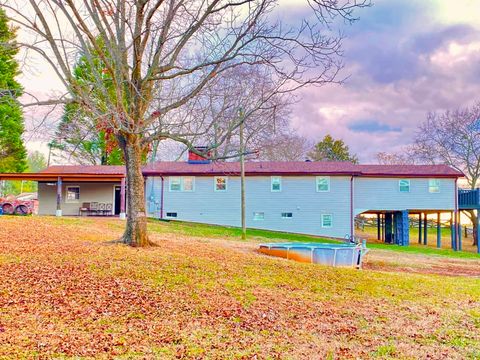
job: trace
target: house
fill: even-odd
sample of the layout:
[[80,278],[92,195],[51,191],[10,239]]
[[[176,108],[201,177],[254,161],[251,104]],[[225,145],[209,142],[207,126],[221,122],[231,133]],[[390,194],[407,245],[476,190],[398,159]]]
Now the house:
[[[354,234],[354,218],[361,214],[375,214],[379,220],[378,237],[403,245],[408,245],[408,218],[413,214],[426,218],[427,214],[458,213],[457,180],[463,174],[447,166],[441,165],[358,165],[347,162],[247,162],[245,166],[246,178],[246,201],[247,227],[340,238]],[[147,212],[150,217],[232,226],[240,226],[240,164],[236,162],[209,162],[196,160],[188,162],[158,162],[144,166],[146,204]],[[78,215],[83,203],[111,203],[109,213],[125,216],[125,169],[121,166],[53,166],[37,174],[0,174],[0,179],[25,179],[38,181],[39,215]]]

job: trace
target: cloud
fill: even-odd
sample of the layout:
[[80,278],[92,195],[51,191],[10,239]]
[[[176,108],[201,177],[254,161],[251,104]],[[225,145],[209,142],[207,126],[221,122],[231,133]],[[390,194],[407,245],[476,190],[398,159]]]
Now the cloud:
[[[480,29],[477,24],[463,21],[436,21],[440,1],[379,1],[377,5],[361,12],[359,22],[348,28],[344,45],[346,66],[342,75],[349,77],[342,86],[330,85],[320,88],[304,89],[301,94],[302,99],[294,112],[293,124],[304,135],[316,141],[328,133],[337,138],[342,138],[359,157],[361,162],[374,162],[376,153],[383,151],[394,151],[412,142],[419,123],[423,121],[429,111],[442,111],[471,105],[480,99]],[[398,17],[391,23],[385,19],[394,18],[397,13]]]
[[401,132],[401,128],[382,123],[376,120],[360,120],[348,125],[348,129],[354,132],[380,133],[393,132]]

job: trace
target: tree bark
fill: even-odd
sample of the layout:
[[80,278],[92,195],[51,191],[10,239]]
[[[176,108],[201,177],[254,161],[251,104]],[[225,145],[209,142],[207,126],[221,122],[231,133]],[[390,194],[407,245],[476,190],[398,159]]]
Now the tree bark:
[[144,179],[142,172],[142,149],[139,135],[128,134],[124,136],[119,136],[119,141],[125,157],[127,187],[126,191],[127,205],[127,221],[125,233],[122,237],[122,242],[134,247],[140,247],[152,245],[148,238],[147,229],[147,222],[145,206]]

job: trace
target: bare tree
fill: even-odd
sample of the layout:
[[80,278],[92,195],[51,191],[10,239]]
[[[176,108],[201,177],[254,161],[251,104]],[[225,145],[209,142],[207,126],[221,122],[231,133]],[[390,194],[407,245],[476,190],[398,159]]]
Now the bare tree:
[[[480,174],[480,102],[471,107],[438,113],[433,112],[428,114],[427,119],[419,127],[415,139],[413,149],[416,155],[420,160],[432,163],[441,163],[446,164],[464,173],[468,182],[468,186],[472,189],[476,188],[479,184]],[[478,239],[476,238],[477,220],[477,215],[472,209],[466,212],[473,224],[474,244],[476,246]]]
[[386,152],[381,152],[377,153],[376,157],[379,164],[386,165],[410,165],[417,164],[419,161],[418,157],[416,156],[414,148],[411,146],[405,146],[398,152],[394,152],[390,153]]
[[[307,0],[316,16],[315,24],[304,19],[297,28],[280,23],[272,14],[277,4],[276,0],[123,0],[2,0],[12,21],[31,33],[31,41],[21,44],[26,48],[43,56],[64,84],[67,94],[60,99],[39,100],[36,105],[47,105],[59,102],[76,104],[102,127],[114,133],[125,158],[128,187],[127,195],[128,219],[123,241],[134,246],[149,245],[145,213],[144,182],[141,170],[142,158],[156,140],[171,139],[192,148],[196,139],[213,133],[217,121],[207,121],[208,117],[194,118],[196,110],[186,115],[185,108],[204,110],[205,90],[213,80],[221,78],[231,70],[240,66],[258,66],[269,70],[275,83],[269,91],[284,95],[306,85],[323,85],[334,81],[342,65],[339,59],[341,38],[322,31],[338,16],[353,22],[352,9],[367,5],[366,1],[332,0]],[[218,148],[242,122],[238,120],[218,133],[209,150]],[[90,68],[92,74],[87,78],[77,80],[72,71],[78,60],[81,53],[86,66]],[[247,108],[245,118],[250,115]]]
[[263,148],[260,152],[259,158],[263,160],[276,161],[303,161],[307,159],[307,154],[313,149],[313,142],[301,136],[294,133],[282,133],[265,142]]

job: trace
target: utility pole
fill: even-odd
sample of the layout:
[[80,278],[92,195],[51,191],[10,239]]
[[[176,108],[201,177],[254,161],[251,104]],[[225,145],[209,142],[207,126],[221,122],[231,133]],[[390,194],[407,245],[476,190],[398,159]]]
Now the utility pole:
[[245,115],[242,108],[239,109],[240,125],[239,129],[240,135],[240,160],[241,182],[241,217],[242,237],[241,235],[242,240],[246,240],[246,216],[245,193],[245,168],[244,155],[245,151],[244,146],[244,127]]

